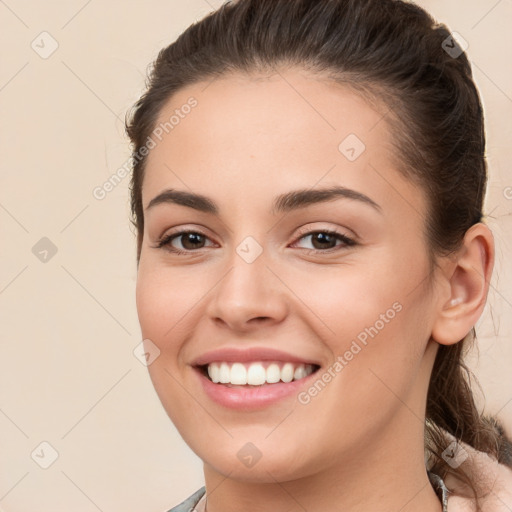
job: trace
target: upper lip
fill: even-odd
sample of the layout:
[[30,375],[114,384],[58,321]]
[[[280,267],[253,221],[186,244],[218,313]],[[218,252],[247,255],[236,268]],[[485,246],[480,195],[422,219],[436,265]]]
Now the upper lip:
[[301,364],[310,364],[320,366],[317,361],[270,348],[264,347],[239,348],[231,347],[226,347],[205,353],[194,360],[191,364],[193,366],[201,366],[209,364],[216,361],[235,362],[277,361],[290,362]]

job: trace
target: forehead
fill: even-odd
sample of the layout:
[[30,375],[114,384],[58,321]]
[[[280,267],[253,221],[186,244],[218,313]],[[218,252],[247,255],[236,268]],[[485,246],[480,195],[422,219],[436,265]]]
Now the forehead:
[[293,188],[338,184],[393,200],[393,195],[421,195],[421,191],[397,172],[393,136],[385,117],[386,107],[372,104],[351,88],[296,69],[292,69],[268,75],[253,75],[235,74],[223,76],[208,82],[195,83],[179,90],[161,109],[155,127],[160,136],[153,136],[156,144],[148,155],[143,190],[143,207],[164,188],[192,189],[198,193],[221,196],[231,191],[240,202],[260,197],[264,203],[270,192],[274,196]]
[[[258,152],[276,149],[280,154],[290,149],[290,145],[299,141],[308,143],[302,152],[298,146],[295,152],[313,154],[327,147],[338,151],[338,145],[348,134],[355,134],[374,150],[386,146],[389,142],[389,133],[387,123],[383,122],[385,109],[384,105],[371,107],[363,97],[347,86],[335,83],[298,69],[288,69],[269,75],[248,75],[235,73],[219,77],[208,82],[195,83],[179,90],[162,108],[156,122],[156,127],[164,127],[167,145],[180,146],[180,152],[187,148],[182,143],[201,140],[203,152],[211,155],[216,148],[220,150],[253,149]],[[260,142],[273,143],[261,149]],[[188,107],[192,97],[195,103],[195,107]],[[169,126],[170,119],[173,126]]]

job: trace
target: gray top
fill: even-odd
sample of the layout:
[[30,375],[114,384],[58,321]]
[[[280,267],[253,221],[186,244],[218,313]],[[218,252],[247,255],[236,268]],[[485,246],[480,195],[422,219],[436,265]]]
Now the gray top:
[[[198,504],[205,495],[205,487],[203,486],[181,503],[168,511],[169,512],[195,512]],[[431,483],[443,506],[443,512],[447,512],[447,505],[449,492],[445,485],[443,480],[436,474],[428,472],[428,476]],[[200,510],[205,510],[202,506]]]

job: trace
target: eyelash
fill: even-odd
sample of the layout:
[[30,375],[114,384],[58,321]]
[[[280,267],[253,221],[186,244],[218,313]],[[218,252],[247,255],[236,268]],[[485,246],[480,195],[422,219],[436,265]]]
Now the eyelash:
[[[326,234],[332,236],[344,243],[339,246],[324,250],[318,249],[303,249],[310,252],[307,254],[316,253],[329,253],[340,250],[342,248],[357,245],[355,241],[347,236],[332,230],[315,230],[306,232],[300,235],[297,241],[312,235],[319,234]],[[171,243],[174,239],[187,234],[193,234],[208,238],[205,234],[198,231],[190,230],[184,230],[178,232],[169,234],[161,238],[154,247],[161,249],[164,249],[176,255],[189,255],[202,249],[192,250],[183,250],[177,249],[171,246]]]

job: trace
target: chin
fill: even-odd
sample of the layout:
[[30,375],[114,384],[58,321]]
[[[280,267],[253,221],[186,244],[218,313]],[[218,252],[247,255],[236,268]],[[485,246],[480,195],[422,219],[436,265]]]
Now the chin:
[[227,447],[219,452],[204,454],[196,453],[202,460],[216,472],[237,481],[248,483],[269,483],[284,482],[301,478],[314,473],[315,469],[306,458],[297,459],[297,447],[290,447],[290,451],[275,447],[265,453],[265,449],[257,452],[255,447],[246,444],[242,449],[233,450]]

